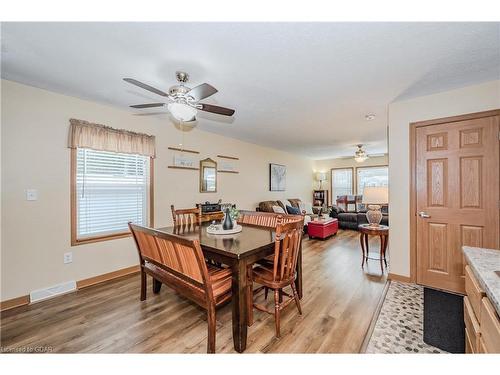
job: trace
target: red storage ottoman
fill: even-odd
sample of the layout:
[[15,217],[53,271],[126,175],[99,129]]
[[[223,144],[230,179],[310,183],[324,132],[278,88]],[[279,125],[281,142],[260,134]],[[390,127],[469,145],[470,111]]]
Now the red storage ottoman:
[[338,229],[338,220],[335,218],[329,218],[331,219],[324,220],[310,221],[308,224],[308,232],[309,238],[318,238],[325,239],[337,233]]

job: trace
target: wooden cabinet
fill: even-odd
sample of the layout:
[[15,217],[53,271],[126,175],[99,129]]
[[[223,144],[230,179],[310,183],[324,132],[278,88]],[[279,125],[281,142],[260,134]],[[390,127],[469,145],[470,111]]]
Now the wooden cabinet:
[[470,266],[466,265],[465,270],[465,288],[467,296],[471,306],[474,312],[475,316],[480,317],[481,305],[481,301],[485,294],[485,293],[480,286],[479,282],[477,281],[470,268]]
[[481,328],[481,336],[484,342],[484,346],[488,353],[500,353],[500,319],[491,303],[487,297],[486,297],[482,299],[482,302],[480,324]]
[[[468,297],[466,295],[464,298],[464,313],[465,329],[466,341],[465,343],[466,349],[466,353],[474,353],[478,351],[480,332],[480,326],[479,322],[476,318],[471,304]],[[467,351],[467,346],[470,346],[470,351]]]
[[466,353],[500,353],[500,318],[495,309],[486,295],[469,266],[465,266],[465,283],[466,295],[464,299],[465,346]]

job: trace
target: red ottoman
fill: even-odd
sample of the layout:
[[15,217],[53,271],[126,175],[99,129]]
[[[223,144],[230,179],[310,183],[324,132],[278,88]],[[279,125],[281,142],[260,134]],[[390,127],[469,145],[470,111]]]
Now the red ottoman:
[[323,219],[315,221],[310,221],[308,224],[308,232],[309,238],[318,238],[325,239],[332,235],[336,234],[338,230],[338,220],[335,218],[330,218],[325,220]]

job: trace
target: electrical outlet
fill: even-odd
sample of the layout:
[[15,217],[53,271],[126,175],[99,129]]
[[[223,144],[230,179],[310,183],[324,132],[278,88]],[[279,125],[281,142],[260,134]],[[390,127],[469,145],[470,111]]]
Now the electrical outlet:
[[63,260],[64,264],[72,263],[73,259],[73,255],[72,252],[66,252],[68,253],[64,253]]

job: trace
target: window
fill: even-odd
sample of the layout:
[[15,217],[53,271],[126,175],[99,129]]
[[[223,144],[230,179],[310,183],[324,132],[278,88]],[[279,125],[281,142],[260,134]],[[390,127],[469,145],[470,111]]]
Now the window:
[[334,203],[338,196],[345,195],[352,195],[353,191],[353,168],[345,168],[341,169],[331,169],[332,196],[332,200]]
[[362,195],[365,186],[388,186],[388,166],[378,166],[376,167],[363,167],[357,168],[357,194]]
[[84,148],[73,149],[73,167],[72,232],[72,245],[125,236],[129,234],[128,223],[130,221],[140,225],[148,225],[149,201],[151,199],[149,175],[150,167],[150,157],[141,155],[100,151]]

